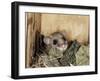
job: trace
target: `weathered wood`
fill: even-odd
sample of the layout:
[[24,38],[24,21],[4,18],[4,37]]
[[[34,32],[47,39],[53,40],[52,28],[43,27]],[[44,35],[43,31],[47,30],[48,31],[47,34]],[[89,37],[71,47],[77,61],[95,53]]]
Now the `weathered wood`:
[[27,25],[26,30],[26,58],[25,56],[26,65],[25,63],[26,68],[31,67],[32,63],[32,57],[35,52],[37,44],[38,39],[37,35],[37,31],[39,33],[41,29],[41,14],[37,13],[26,13],[26,23],[27,23],[26,27]]
[[89,18],[89,16],[87,15],[77,15],[65,14],[67,15],[63,14],[49,14],[47,13],[45,14],[46,13],[42,14],[42,20],[41,29],[41,33],[45,35],[49,35],[57,31],[61,31],[65,30],[66,32],[66,38],[70,41],[76,40],[81,43],[87,43],[89,40],[89,21],[90,23]]

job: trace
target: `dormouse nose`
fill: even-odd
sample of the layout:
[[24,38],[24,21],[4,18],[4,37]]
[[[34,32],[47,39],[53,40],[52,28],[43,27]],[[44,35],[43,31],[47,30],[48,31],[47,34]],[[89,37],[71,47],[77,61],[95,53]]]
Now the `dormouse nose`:
[[58,41],[55,39],[54,41],[53,39],[53,44],[56,45]]

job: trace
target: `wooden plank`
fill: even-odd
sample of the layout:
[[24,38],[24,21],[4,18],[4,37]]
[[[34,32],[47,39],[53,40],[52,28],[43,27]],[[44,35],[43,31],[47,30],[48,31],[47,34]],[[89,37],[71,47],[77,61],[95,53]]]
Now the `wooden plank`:
[[48,36],[54,32],[59,31],[64,31],[62,30],[66,31],[66,37],[69,41],[73,40],[72,41],[76,39],[78,42],[83,43],[87,43],[89,40],[89,26],[90,20],[88,19],[90,19],[88,15],[77,15],[65,14],[67,15],[63,14],[53,14],[43,13],[42,15],[42,19],[41,23],[42,21],[41,26],[41,33]]
[[26,30],[26,54],[25,59],[26,63],[25,64],[26,68],[31,67],[32,63],[32,57],[34,54],[37,46],[35,45],[39,44],[35,41],[37,40],[38,41],[37,33],[39,33],[41,29],[41,14],[39,13],[26,13],[26,18],[27,16],[26,21],[27,24],[26,27],[27,25]]

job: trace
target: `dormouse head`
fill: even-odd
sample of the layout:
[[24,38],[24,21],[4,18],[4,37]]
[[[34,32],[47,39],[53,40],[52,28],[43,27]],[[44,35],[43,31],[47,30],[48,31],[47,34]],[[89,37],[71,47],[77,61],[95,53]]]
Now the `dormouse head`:
[[50,46],[54,48],[56,48],[62,51],[63,51],[67,48],[68,44],[68,42],[66,38],[66,32],[64,31],[62,32],[55,32],[51,34],[51,35],[44,38],[44,42],[45,44]]

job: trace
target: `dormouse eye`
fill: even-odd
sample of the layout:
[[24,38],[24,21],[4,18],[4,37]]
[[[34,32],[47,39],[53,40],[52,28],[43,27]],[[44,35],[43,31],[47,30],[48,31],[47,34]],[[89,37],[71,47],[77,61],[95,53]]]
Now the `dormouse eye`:
[[53,39],[53,44],[56,45],[58,41],[55,39],[54,41]]

